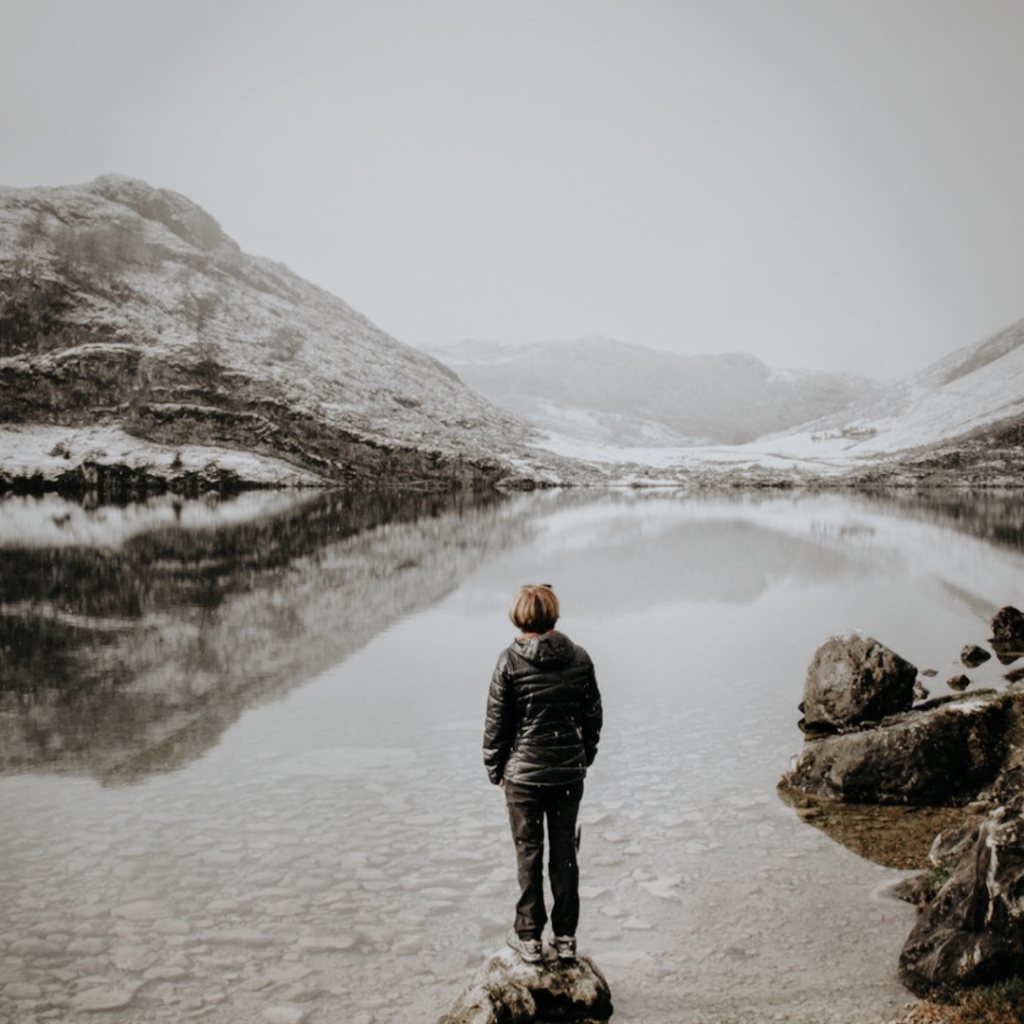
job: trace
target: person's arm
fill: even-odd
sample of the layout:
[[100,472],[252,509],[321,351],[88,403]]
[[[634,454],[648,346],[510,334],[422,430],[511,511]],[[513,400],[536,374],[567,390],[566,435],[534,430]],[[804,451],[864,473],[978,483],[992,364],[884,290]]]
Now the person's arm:
[[585,683],[581,726],[586,762],[588,767],[592,764],[596,756],[603,722],[603,711],[601,697],[592,663],[588,656],[589,668],[589,677]]
[[491,679],[488,698],[483,743],[483,759],[490,781],[497,786],[502,783],[504,769],[509,757],[515,733],[515,707],[508,674],[507,655],[503,653],[498,662]]

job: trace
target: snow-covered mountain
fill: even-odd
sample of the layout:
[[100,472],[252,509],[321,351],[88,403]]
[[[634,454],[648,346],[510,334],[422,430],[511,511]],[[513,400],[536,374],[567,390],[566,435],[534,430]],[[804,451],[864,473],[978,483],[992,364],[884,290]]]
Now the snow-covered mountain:
[[1024,471],[1024,322],[952,355],[894,388],[846,375],[770,369],[750,355],[685,357],[599,338],[515,347],[468,341],[437,352],[449,364],[394,340],[342,301],[270,260],[244,254],[210,215],[182,196],[132,179],[108,175],[84,186],[0,190],[0,489],[95,491],[100,495],[243,485],[342,483],[479,487],[575,482],[771,485],[799,480],[960,482],[965,479],[1012,481]]
[[946,442],[956,438],[972,439],[988,433],[1019,429],[1024,417],[1024,319],[981,342],[961,348],[915,375],[885,390],[873,401],[860,403],[843,414],[825,418],[793,433],[796,438],[815,438],[821,443],[861,455],[891,453]]
[[394,340],[341,300],[270,260],[244,254],[210,215],[181,195],[113,174],[80,186],[0,190],[0,483],[34,476],[46,486],[59,479],[88,485],[112,474],[159,482],[216,482],[217,475],[262,481],[442,482],[476,486],[549,477],[556,457],[527,449],[529,425],[480,397],[430,355]]
[[1024,319],[985,341],[960,349],[917,374],[844,411],[744,444],[669,448],[606,446],[552,435],[548,442],[553,451],[602,466],[607,476],[633,484],[672,483],[684,486],[822,486],[913,487],[979,486],[1019,487],[1024,476]]
[[800,370],[773,370],[748,353],[686,356],[598,337],[515,346],[483,341],[466,341],[429,350],[467,383],[494,402],[526,418],[543,430],[589,442],[636,447],[677,447],[713,443],[740,444],[846,408],[882,392],[881,384],[848,374]]

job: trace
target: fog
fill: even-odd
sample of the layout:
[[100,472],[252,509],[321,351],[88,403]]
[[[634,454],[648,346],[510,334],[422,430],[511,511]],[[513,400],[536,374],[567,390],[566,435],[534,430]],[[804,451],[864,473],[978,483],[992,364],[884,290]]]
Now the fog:
[[118,171],[182,193],[204,206],[247,251],[277,259],[340,296],[402,341],[432,346],[470,337],[517,343],[597,334],[681,352],[750,351],[771,365],[847,369],[883,379],[906,375],[1022,316],[1024,137],[1016,130],[1024,84],[1018,49],[1024,33],[1024,8],[1010,0],[836,0],[711,0],[481,4],[458,0],[307,0],[286,5],[265,0],[147,0],[16,0],[5,5],[0,43],[0,185],[67,184]]

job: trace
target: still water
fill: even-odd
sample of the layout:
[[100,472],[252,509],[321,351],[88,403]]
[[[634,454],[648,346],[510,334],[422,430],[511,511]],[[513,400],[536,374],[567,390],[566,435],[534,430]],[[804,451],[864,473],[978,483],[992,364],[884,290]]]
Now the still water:
[[[863,628],[936,677],[929,685],[940,694],[964,643],[986,639],[989,616],[1003,603],[1024,604],[1024,506],[1019,498],[948,496],[925,501],[828,496],[761,498],[544,494],[491,502],[251,495],[224,502],[172,502],[90,510],[58,499],[0,501],[0,1020],[357,1022],[432,1022],[503,938],[514,906],[514,860],[501,795],[487,783],[479,755],[486,687],[498,652],[514,635],[504,610],[522,582],[552,582],[563,601],[562,629],[592,653],[604,698],[607,726],[583,803],[581,946],[607,973],[619,1022],[888,1020],[911,1000],[895,979],[896,959],[915,912],[884,893],[924,852],[894,818],[873,822],[877,845],[859,829],[811,827],[776,795],[775,785],[802,740],[796,725],[805,669],[818,643],[833,632]],[[998,665],[975,671],[976,685],[1001,685]]]

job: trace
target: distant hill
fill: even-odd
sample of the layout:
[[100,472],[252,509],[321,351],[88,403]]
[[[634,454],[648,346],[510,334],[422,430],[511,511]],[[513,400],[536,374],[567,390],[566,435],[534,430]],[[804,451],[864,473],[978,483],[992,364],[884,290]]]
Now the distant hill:
[[881,393],[882,384],[849,374],[801,370],[773,370],[748,353],[686,356],[598,337],[515,346],[469,340],[429,351],[459,374],[462,380],[495,403],[526,418],[542,429],[584,440],[624,446],[667,447],[721,443],[740,444],[846,408]]
[[936,442],[1000,424],[1007,426],[1024,417],[1024,320],[1020,320],[990,338],[958,350],[884,393],[877,401],[853,410],[855,417],[846,424],[851,430],[876,431],[869,449],[885,448],[889,450]]
[[957,350],[913,376],[890,387],[870,401],[862,402],[840,414],[825,417],[775,439],[778,450],[814,449],[818,454],[840,452],[852,457],[876,458],[906,452],[938,448],[981,454],[981,450],[994,448],[1019,449],[1024,441],[1024,319],[989,338]]
[[[523,421],[479,397],[430,355],[396,341],[342,301],[270,260],[244,254],[211,216],[183,196],[133,179],[110,175],[81,186],[0,190],[0,435],[0,486],[52,486],[55,481],[91,483],[125,473],[137,483],[216,482],[217,472],[244,476],[237,459],[217,467],[216,452],[252,452],[264,461],[262,478],[311,480],[479,485],[545,478],[558,458],[524,448],[531,430]],[[34,475],[13,456],[43,446]]]

